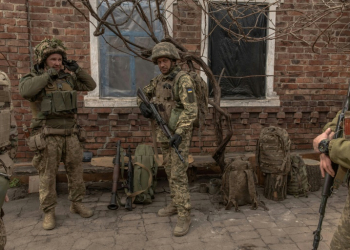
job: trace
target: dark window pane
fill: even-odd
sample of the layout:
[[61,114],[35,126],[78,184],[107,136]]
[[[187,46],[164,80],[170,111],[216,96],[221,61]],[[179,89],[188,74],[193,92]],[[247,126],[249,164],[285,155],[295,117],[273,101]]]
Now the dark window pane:
[[[215,75],[219,76],[223,68],[225,68],[224,77],[220,81],[222,99],[258,99],[265,98],[265,81],[266,57],[266,42],[246,42],[243,40],[238,41],[222,28],[217,25],[213,19],[209,19],[209,26],[210,35],[209,40],[209,59],[211,69]],[[238,27],[234,22],[227,14],[227,10],[220,9],[220,6],[228,7],[225,5],[211,5],[210,9],[215,19],[220,20],[223,27],[236,32],[241,32],[257,38],[265,36],[266,32],[267,19],[265,15],[256,11],[263,6],[255,5],[252,9],[252,5],[239,7],[237,11],[231,11],[232,15],[236,17],[245,17],[241,19],[237,19],[239,23],[243,28],[239,31]],[[258,77],[246,77],[255,75]]]

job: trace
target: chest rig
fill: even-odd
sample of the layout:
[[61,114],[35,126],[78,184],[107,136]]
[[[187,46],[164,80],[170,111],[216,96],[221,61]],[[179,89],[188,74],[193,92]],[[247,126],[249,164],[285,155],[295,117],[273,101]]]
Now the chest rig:
[[170,120],[172,110],[177,107],[180,108],[181,104],[179,96],[178,84],[174,80],[176,76],[181,70],[176,68],[173,72],[168,75],[164,76],[165,75],[161,75],[156,79],[155,86],[155,92],[152,101],[157,107],[160,115],[166,123],[169,123],[169,118]]
[[10,138],[11,126],[11,122],[10,103],[11,101],[10,92],[7,86],[1,86],[0,84],[0,152],[5,150],[6,147],[10,145],[9,136]]
[[73,115],[77,113],[77,92],[73,88],[73,84],[71,80],[70,74],[60,72],[59,76],[56,80],[51,80],[45,87],[42,93],[42,97],[38,99],[35,103],[31,103],[31,107],[33,112],[33,116],[37,119],[43,120],[48,119],[53,119],[59,117]]

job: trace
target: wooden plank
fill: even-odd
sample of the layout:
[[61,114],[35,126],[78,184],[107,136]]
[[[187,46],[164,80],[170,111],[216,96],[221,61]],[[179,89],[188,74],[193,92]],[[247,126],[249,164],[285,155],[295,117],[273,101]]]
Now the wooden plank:
[[[113,162],[114,157],[96,157],[91,159],[91,164],[92,166],[109,167],[114,167]],[[188,160],[190,164],[194,162],[194,159],[192,155],[189,155],[188,158]],[[163,155],[157,155],[159,156],[159,160],[160,164],[158,165],[162,166],[163,162]],[[125,155],[124,160],[124,162],[127,163],[129,159]],[[134,156],[132,156],[132,159],[134,159]]]

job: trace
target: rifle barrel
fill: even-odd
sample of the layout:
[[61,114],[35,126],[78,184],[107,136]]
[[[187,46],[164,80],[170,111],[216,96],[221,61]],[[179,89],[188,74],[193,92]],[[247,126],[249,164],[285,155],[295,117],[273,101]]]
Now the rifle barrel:
[[[172,134],[169,129],[165,122],[160,115],[157,109],[153,103],[151,103],[145,95],[143,91],[139,88],[138,87],[137,94],[138,96],[146,105],[152,112],[155,119],[157,123],[164,133],[169,140],[172,136]],[[184,160],[179,151],[177,147],[173,146],[172,146],[182,162],[184,162]]]

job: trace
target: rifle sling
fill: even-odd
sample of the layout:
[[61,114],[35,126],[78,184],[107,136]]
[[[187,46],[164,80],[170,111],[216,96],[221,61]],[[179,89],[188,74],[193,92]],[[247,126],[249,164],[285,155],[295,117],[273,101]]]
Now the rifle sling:
[[148,172],[149,176],[148,184],[146,189],[137,191],[138,192],[131,193],[127,193],[127,197],[131,197],[133,198],[147,190],[147,189],[151,187],[152,183],[152,172],[143,164],[139,162],[135,162],[134,165],[135,167],[135,165],[139,166],[144,169]]

